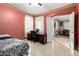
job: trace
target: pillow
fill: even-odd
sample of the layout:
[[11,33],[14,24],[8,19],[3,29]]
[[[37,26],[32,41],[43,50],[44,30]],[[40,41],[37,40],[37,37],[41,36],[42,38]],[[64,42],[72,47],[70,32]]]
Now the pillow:
[[1,35],[0,36],[0,40],[3,39],[11,38],[12,37],[8,34],[3,34]]

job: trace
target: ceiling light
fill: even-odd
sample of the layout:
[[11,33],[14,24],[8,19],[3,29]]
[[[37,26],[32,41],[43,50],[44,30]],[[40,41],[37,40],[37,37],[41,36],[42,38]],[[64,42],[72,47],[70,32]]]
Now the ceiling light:
[[40,6],[43,4],[39,3],[30,3],[28,4],[35,7]]

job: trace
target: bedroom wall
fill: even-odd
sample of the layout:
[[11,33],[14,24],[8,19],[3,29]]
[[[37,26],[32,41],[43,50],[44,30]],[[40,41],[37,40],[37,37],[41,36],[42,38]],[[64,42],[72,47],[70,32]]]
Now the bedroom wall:
[[67,8],[62,7],[64,8],[60,10],[57,10],[53,12],[47,14],[48,16],[52,16],[53,18],[53,16],[64,15],[72,13],[72,11],[76,10],[75,9],[75,6],[72,6]]
[[76,18],[74,19],[76,19],[75,23],[78,24],[74,27],[76,27],[76,35],[75,33],[76,37],[76,40],[78,40],[77,44],[78,42],[78,50],[79,48],[79,3],[77,3],[76,6]]
[[15,8],[11,7],[6,4],[0,4],[0,34],[4,34],[8,33],[9,34],[13,37],[23,39],[24,37],[24,18],[25,14],[24,13],[20,11]]

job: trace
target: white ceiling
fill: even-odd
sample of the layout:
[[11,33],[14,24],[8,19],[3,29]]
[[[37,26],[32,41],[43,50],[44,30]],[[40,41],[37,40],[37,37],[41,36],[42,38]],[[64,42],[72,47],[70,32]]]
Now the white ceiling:
[[55,9],[61,7],[71,4],[72,3],[42,3],[42,6],[35,6],[37,7],[33,6],[27,4],[29,3],[9,3],[10,5],[20,9],[29,13],[33,15],[35,15],[46,12],[47,11]]

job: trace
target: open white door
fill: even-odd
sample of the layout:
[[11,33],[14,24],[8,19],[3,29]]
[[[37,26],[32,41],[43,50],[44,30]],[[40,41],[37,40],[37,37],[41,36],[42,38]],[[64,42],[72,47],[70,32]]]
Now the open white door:
[[54,17],[52,17],[52,22],[51,27],[52,25],[51,29],[52,27],[52,40],[54,40],[54,36],[55,32],[54,27],[55,29],[54,25],[54,21],[55,23]]
[[73,12],[69,15],[70,21],[69,20],[70,24],[69,26],[70,28],[70,39],[69,37],[70,42],[70,46],[73,50],[74,48],[74,12]]
[[47,42],[52,42],[53,36],[53,32],[54,32],[53,28],[55,28],[51,25],[53,24],[52,19],[52,17],[47,17]]
[[51,33],[52,29],[51,26],[51,22],[52,18],[51,17],[47,17],[47,42],[51,42],[52,41],[51,34],[52,36],[52,31]]

